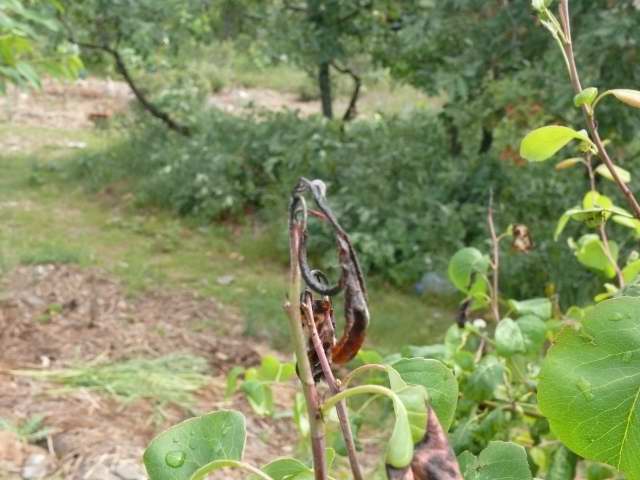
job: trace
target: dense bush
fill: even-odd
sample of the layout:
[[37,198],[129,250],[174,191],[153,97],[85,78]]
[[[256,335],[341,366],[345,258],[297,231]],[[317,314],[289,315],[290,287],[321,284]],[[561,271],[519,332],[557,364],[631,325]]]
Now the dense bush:
[[[553,280],[564,303],[584,301],[593,294],[599,281],[579,267],[565,243],[551,240],[556,220],[567,207],[580,201],[586,181],[578,171],[549,176],[548,166],[525,166],[512,156],[449,154],[449,139],[438,115],[419,114],[406,118],[381,118],[353,122],[341,130],[341,125],[315,117],[303,119],[292,113],[263,113],[247,119],[212,110],[199,117],[199,129],[190,139],[168,134],[162,126],[143,122],[140,117],[125,119],[130,136],[120,144],[103,152],[82,155],[75,164],[75,172],[99,188],[126,179],[142,205],[158,206],[207,221],[225,219],[237,221],[249,216],[285,234],[281,223],[290,187],[300,175],[324,179],[329,185],[329,199],[352,235],[368,271],[398,285],[411,286],[427,271],[444,272],[449,256],[462,245],[482,245],[487,237],[486,212],[490,187],[495,191],[497,227],[504,229],[511,223],[528,223],[536,244],[533,252],[527,255],[511,253],[503,264],[504,287],[509,295],[523,298],[543,294],[542,289]],[[332,259],[335,250],[328,236],[324,244],[313,247],[312,251],[324,251]],[[577,298],[575,284],[593,284]],[[286,252],[274,248],[274,254],[284,258]]]

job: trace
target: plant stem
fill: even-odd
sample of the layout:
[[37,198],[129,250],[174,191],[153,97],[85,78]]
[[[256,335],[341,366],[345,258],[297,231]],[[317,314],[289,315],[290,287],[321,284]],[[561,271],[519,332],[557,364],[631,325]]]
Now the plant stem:
[[[608,237],[606,231],[605,223],[602,223],[599,227],[599,235],[603,245],[605,255],[614,268],[617,276],[618,282],[620,288],[624,288],[624,278],[617,262],[613,257],[608,240]],[[595,176],[592,164],[592,159],[591,154],[587,154],[585,164],[588,172],[591,190],[595,192],[596,191]]]
[[344,380],[343,385],[346,387],[356,376],[365,371],[370,370],[375,370],[387,373],[388,369],[384,365],[376,364],[367,364],[356,368],[347,375]]
[[353,387],[346,390],[343,390],[329,398],[321,405],[321,411],[325,413],[341,401],[351,396],[354,396],[362,394],[372,394],[383,395],[389,398],[396,398],[395,393],[391,390],[389,388],[377,385],[360,385],[362,386]]
[[[311,299],[307,299],[307,302],[303,306],[306,322],[308,326],[312,342],[322,368],[325,380],[327,383],[332,394],[340,393],[341,389],[336,380],[332,371],[316,326],[312,308]],[[357,458],[356,449],[347,409],[346,402],[343,400],[336,405],[336,410],[344,439],[351,468],[354,480],[364,480],[360,465]],[[325,320],[331,322],[330,317]]]
[[610,247],[606,231],[605,224],[601,223],[599,226],[599,235],[601,239],[604,249],[604,253],[608,260],[614,268],[618,281],[619,287],[622,288],[625,286],[624,278],[617,262],[613,257]]
[[[610,172],[616,184],[625,197],[635,216],[640,220],[640,205],[634,195],[625,183],[621,179],[600,137],[592,109],[588,105],[583,105],[582,109],[585,116],[587,127],[600,157]],[[573,51],[569,11],[568,0],[560,0],[559,14],[564,36],[562,42],[563,53],[568,62],[567,64],[571,83],[576,94],[580,93],[582,89]]]
[[319,396],[315,385],[309,360],[307,355],[305,338],[302,326],[300,302],[301,288],[301,275],[298,260],[301,235],[301,225],[292,221],[289,227],[290,243],[290,270],[289,301],[286,307],[288,313],[290,330],[294,345],[300,379],[302,384],[309,420],[315,480],[327,480],[324,431]]
[[500,322],[500,316],[498,300],[499,284],[499,264],[500,260],[499,253],[499,240],[496,234],[493,217],[493,191],[491,191],[490,196],[487,218],[492,246],[492,257],[491,262],[492,274],[491,305],[492,313],[496,322]]

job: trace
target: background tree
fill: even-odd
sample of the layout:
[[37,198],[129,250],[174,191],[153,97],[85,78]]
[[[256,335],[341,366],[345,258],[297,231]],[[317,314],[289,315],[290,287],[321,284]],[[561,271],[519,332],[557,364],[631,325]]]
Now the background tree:
[[176,57],[189,48],[195,40],[206,38],[205,32],[209,30],[206,19],[207,13],[207,3],[203,1],[183,2],[176,0],[164,0],[160,2],[152,0],[91,0],[84,2],[64,0],[65,9],[61,16],[69,39],[83,49],[83,53],[94,52],[108,56],[114,63],[115,69],[127,83],[142,107],[152,115],[160,120],[169,128],[183,135],[189,135],[191,131],[190,127],[180,122],[169,112],[162,109],[150,99],[147,93],[135,79],[129,63],[148,69],[157,68],[157,60],[162,56],[166,58]]
[[270,7],[263,7],[263,13],[269,20],[267,39],[270,49],[275,56],[285,55],[316,79],[321,101],[323,115],[328,118],[333,118],[332,72],[350,76],[353,82],[353,89],[348,106],[342,117],[345,121],[354,118],[357,112],[357,103],[362,83],[361,76],[355,66],[356,61],[371,63],[371,48],[377,43],[385,43],[386,35],[396,27],[395,21],[406,11],[416,15],[421,3],[413,0],[394,1],[388,0],[283,0],[281,4]]
[[40,75],[45,74],[72,78],[77,75],[82,66],[76,50],[66,42],[60,40],[61,26],[55,14],[62,11],[62,6],[56,1],[32,1],[4,0],[0,4],[0,92],[4,92],[8,83],[31,86],[36,88],[40,87]]

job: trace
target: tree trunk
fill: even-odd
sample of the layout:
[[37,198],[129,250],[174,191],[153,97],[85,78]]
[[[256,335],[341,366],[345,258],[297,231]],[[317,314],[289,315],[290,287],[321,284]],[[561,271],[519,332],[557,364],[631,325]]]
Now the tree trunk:
[[330,119],[333,118],[332,103],[331,81],[330,74],[330,62],[321,62],[319,65],[318,78],[318,82],[321,98],[322,112],[325,117]]

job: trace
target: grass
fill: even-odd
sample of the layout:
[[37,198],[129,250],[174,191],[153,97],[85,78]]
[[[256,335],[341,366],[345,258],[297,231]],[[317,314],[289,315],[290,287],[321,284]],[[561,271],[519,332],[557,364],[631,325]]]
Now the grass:
[[128,402],[143,398],[154,400],[160,404],[172,404],[186,409],[193,403],[193,394],[209,382],[209,377],[203,374],[207,369],[207,362],[204,358],[187,355],[174,354],[154,359],[132,359],[127,361],[101,364],[97,363],[57,370],[16,370],[12,374],[27,376],[35,379],[62,384],[62,388],[56,389],[51,393],[62,393],[81,388],[113,395],[119,399]]
[[[59,149],[60,141],[83,141],[91,148],[106,148],[114,140],[107,135],[91,131],[59,129],[38,129],[0,125],[0,145],[7,136],[29,145],[17,154],[0,154],[0,223],[4,226],[0,238],[0,264],[5,271],[21,263],[74,261],[83,266],[97,266],[117,276],[133,295],[154,288],[186,288],[213,297],[239,313],[245,320],[245,333],[269,340],[274,347],[286,350],[290,344],[282,307],[287,277],[287,264],[265,249],[265,245],[273,245],[273,231],[257,231],[250,227],[231,230],[228,226],[213,224],[204,227],[173,217],[165,212],[143,211],[127,202],[127,197],[114,196],[106,192],[89,194],[65,178],[63,168],[72,151]],[[423,345],[437,342],[454,317],[452,307],[435,305],[424,299],[381,285],[373,281],[370,290],[372,322],[369,334],[368,348],[375,347],[384,352],[391,352],[408,343]],[[219,277],[233,275],[232,283],[220,282]],[[202,334],[215,334],[214,325]],[[39,177],[39,182],[30,181],[35,171]]]
[[19,263],[26,265],[38,265],[55,263],[56,264],[82,264],[83,254],[77,250],[72,250],[63,244],[51,243],[43,243],[45,244],[36,245],[28,249],[20,254]]
[[10,431],[26,443],[35,443],[47,438],[52,431],[52,429],[44,425],[44,421],[45,415],[35,414],[18,423],[12,422],[4,418],[0,417],[0,430]]

